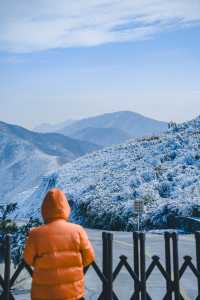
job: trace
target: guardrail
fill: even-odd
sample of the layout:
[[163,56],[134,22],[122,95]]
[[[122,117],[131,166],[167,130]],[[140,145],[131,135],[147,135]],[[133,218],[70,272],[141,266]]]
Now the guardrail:
[[[145,249],[145,234],[141,232],[133,232],[133,254],[134,262],[132,267],[127,258],[124,254],[119,257],[119,261],[115,269],[113,271],[113,233],[103,232],[102,237],[103,256],[102,259],[102,270],[95,262],[84,270],[85,274],[89,268],[93,268],[102,283],[102,290],[97,300],[120,300],[113,289],[113,284],[124,266],[133,280],[133,290],[130,300],[152,300],[147,287],[147,283],[156,267],[164,279],[166,287],[163,300],[186,300],[181,293],[180,286],[180,280],[188,268],[190,269],[196,278],[197,282],[196,291],[197,289],[197,295],[196,300],[200,300],[200,232],[195,232],[196,262],[194,263],[191,256],[184,256],[184,262],[179,266],[178,241],[178,237],[176,233],[167,232],[164,234],[165,252],[165,261],[164,265],[160,262],[160,258],[156,255],[152,256],[150,264],[146,268]],[[14,296],[12,294],[12,288],[16,280],[23,269],[26,268],[31,277],[34,271],[22,261],[18,266],[13,274],[11,274],[11,236],[7,235],[4,241],[4,259],[5,263],[4,274],[0,275],[0,284],[3,290],[0,300],[14,300]]]

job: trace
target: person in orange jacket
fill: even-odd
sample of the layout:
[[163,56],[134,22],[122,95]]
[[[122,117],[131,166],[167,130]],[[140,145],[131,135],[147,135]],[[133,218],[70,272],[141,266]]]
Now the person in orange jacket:
[[31,300],[74,300],[83,299],[84,295],[84,267],[89,265],[94,261],[95,257],[93,248],[84,229],[79,225],[67,222],[70,214],[70,207],[64,193],[58,189],[53,189],[48,192],[43,201],[41,210],[44,221],[45,224],[31,230],[26,241],[23,257],[25,263],[34,267],[32,282],[31,293]]

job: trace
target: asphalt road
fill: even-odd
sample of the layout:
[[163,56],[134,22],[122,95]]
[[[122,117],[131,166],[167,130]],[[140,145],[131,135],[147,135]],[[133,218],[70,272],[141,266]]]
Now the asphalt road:
[[[131,233],[115,232],[114,235],[114,248],[113,246],[114,256],[113,267],[115,268],[119,261],[119,256],[123,254],[128,257],[128,262],[133,266],[133,254],[132,237]],[[150,264],[152,255],[158,255],[163,265],[165,260],[164,255],[164,239],[162,235],[156,234],[148,234],[146,236],[146,266]],[[123,268],[114,283],[114,290],[118,297],[123,300],[129,299],[133,291],[133,282],[127,271]],[[164,296],[166,287],[159,270],[155,269],[153,272],[147,282],[147,289],[153,300],[161,300]],[[86,300],[96,300],[101,290],[101,282],[92,268],[90,268],[87,273],[85,280],[86,290]],[[181,281],[181,292],[185,300],[192,300],[196,298],[197,294],[197,281],[191,271],[187,271],[184,275]],[[195,264],[195,245],[193,235],[179,235],[179,264],[183,264],[183,257],[186,255],[191,255]],[[14,293],[16,300],[26,300],[30,299],[29,293],[30,285],[30,278],[26,271],[23,271],[16,284]],[[90,239],[94,247],[96,255],[96,262],[101,268],[102,262],[102,242],[101,238],[102,232],[97,230],[87,230]],[[3,271],[2,266],[1,268],[1,274]]]

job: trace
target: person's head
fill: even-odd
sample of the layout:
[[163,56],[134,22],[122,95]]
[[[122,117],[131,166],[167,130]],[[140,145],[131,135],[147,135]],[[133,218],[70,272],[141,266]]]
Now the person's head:
[[42,204],[41,209],[42,216],[45,223],[48,223],[53,221],[57,219],[63,219],[67,220],[69,217],[71,210],[67,199],[63,191],[60,190],[56,188],[49,190],[45,197]]

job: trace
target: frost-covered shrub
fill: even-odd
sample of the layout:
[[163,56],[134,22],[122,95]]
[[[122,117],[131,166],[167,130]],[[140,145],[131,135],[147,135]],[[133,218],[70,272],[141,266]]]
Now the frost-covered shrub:
[[167,153],[162,157],[161,158],[161,162],[163,163],[167,161],[172,161],[176,158],[177,154],[176,151],[171,151]]
[[170,198],[172,190],[172,186],[171,185],[168,181],[164,181],[164,182],[159,183],[158,188],[158,190],[160,197],[165,198]]
[[145,160],[148,164],[155,168],[159,166],[160,164],[160,160],[155,158],[154,159],[155,152],[154,154],[153,152],[152,157],[147,157]]
[[168,123],[168,129],[174,132],[177,132],[179,128],[177,124],[178,123],[176,123],[172,121]]
[[152,206],[150,205],[154,204],[155,200],[156,202],[155,198],[154,198],[149,194],[147,194],[142,197],[142,198],[144,202],[144,206]]
[[184,180],[182,180],[181,187],[183,189],[190,186],[194,185],[195,182],[197,182],[197,178],[193,178],[187,177],[189,178],[184,178]]
[[89,184],[89,185],[83,188],[81,192],[82,194],[86,193],[84,194],[89,193],[95,190],[96,189],[96,185],[94,184]]
[[87,226],[98,229],[115,230],[120,230],[122,231],[126,229],[128,223],[130,218],[134,218],[133,212],[132,201],[125,202],[123,201],[118,201],[114,202],[107,198],[107,204],[102,206],[102,199],[95,199],[91,199],[87,201],[82,201],[77,203],[76,210],[76,222],[81,222],[82,225]]
[[130,193],[130,197],[133,199],[139,198],[140,196],[140,192],[136,190],[134,190]]
[[171,203],[167,201],[167,202],[162,205],[156,206],[158,207],[153,207],[152,210],[147,213],[143,221],[145,227],[149,229],[153,228],[160,229],[168,228],[172,228],[175,226],[175,222],[176,218],[179,214],[178,213],[178,209],[176,206],[170,205]]
[[129,182],[129,186],[130,188],[134,189],[139,187],[141,183],[138,177],[134,176],[135,177],[130,178]]
[[72,193],[68,193],[66,196],[66,197],[71,208],[73,208],[75,204],[76,199],[74,194]]
[[11,258],[14,264],[16,265],[19,263],[22,256],[23,251],[26,238],[28,234],[28,233],[32,227],[35,227],[41,224],[38,219],[30,218],[25,225],[18,226],[16,222],[10,218],[11,214],[16,211],[18,207],[16,203],[11,203],[7,205],[1,205],[0,208],[0,241],[4,241],[6,234],[11,234]]
[[123,201],[123,197],[119,194],[115,195],[112,196],[112,201],[115,202]]
[[194,158],[192,153],[187,153],[184,158],[183,162],[187,165],[193,165],[194,161]]
[[111,197],[111,201],[115,204],[115,202],[120,202],[120,201],[125,203],[126,202],[129,200],[130,196],[130,194],[123,192],[125,193],[119,193],[115,194]]
[[9,203],[11,204],[4,205],[0,205],[0,240],[3,240],[7,234],[11,234],[15,233],[17,229],[17,225],[16,222],[11,219],[10,216],[15,210],[16,212],[17,207],[17,203]]
[[190,152],[185,154],[183,158],[183,163],[190,166],[193,165],[198,166],[196,167],[200,167],[200,156],[199,152],[193,151]]
[[151,207],[151,208],[145,216],[143,222],[145,224],[143,224],[146,229],[155,228],[159,229],[160,228],[164,229],[165,228],[175,228],[180,221],[178,220],[181,220],[184,229],[184,218],[191,217],[200,217],[200,199],[192,198],[188,199],[182,199],[184,200],[178,199],[180,200],[167,199],[163,204],[157,203],[158,204]]
[[151,170],[147,170],[145,171],[141,174],[141,175],[143,179],[145,182],[149,182],[155,179],[155,173]]
[[11,254],[13,263],[16,265],[20,262],[20,260],[22,257],[24,247],[26,238],[31,228],[41,225],[41,223],[38,219],[30,218],[27,222],[27,223],[18,227],[16,232],[12,235],[12,248]]
[[121,215],[117,214],[116,214],[112,212],[111,215],[110,220],[108,220],[108,223],[111,230],[116,230],[123,231],[125,228],[126,224],[124,219]]
[[170,172],[169,173],[168,172],[166,176],[168,181],[172,182],[173,181],[175,177],[174,173]]
[[126,231],[136,231],[138,227],[137,220],[138,219],[134,217],[130,217],[128,220],[128,221],[125,228]]
[[160,165],[159,165],[154,168],[154,169],[157,180],[158,179],[162,178],[163,174],[164,174],[164,170],[162,166]]
[[200,218],[200,203],[198,204],[193,204],[192,209],[192,215],[193,217],[197,217]]
[[80,182],[81,178],[77,176],[73,176],[70,178],[73,183],[77,183]]
[[182,144],[183,141],[180,135],[178,134],[177,134],[175,139],[175,136],[172,136],[172,138],[168,139],[165,145],[163,142],[163,151],[167,151],[165,150],[168,149],[172,151],[175,151],[182,148],[183,147]]
[[197,151],[197,154],[196,152],[194,156],[195,160],[200,160],[200,155]]
[[93,200],[93,198],[92,197],[88,197],[90,198],[85,199],[82,201],[76,201],[76,204],[74,208],[75,209],[77,213],[84,215],[87,215],[89,205],[90,205]]
[[121,187],[120,186],[117,182],[113,182],[112,185],[109,186],[111,192],[113,193],[117,193],[121,191]]

